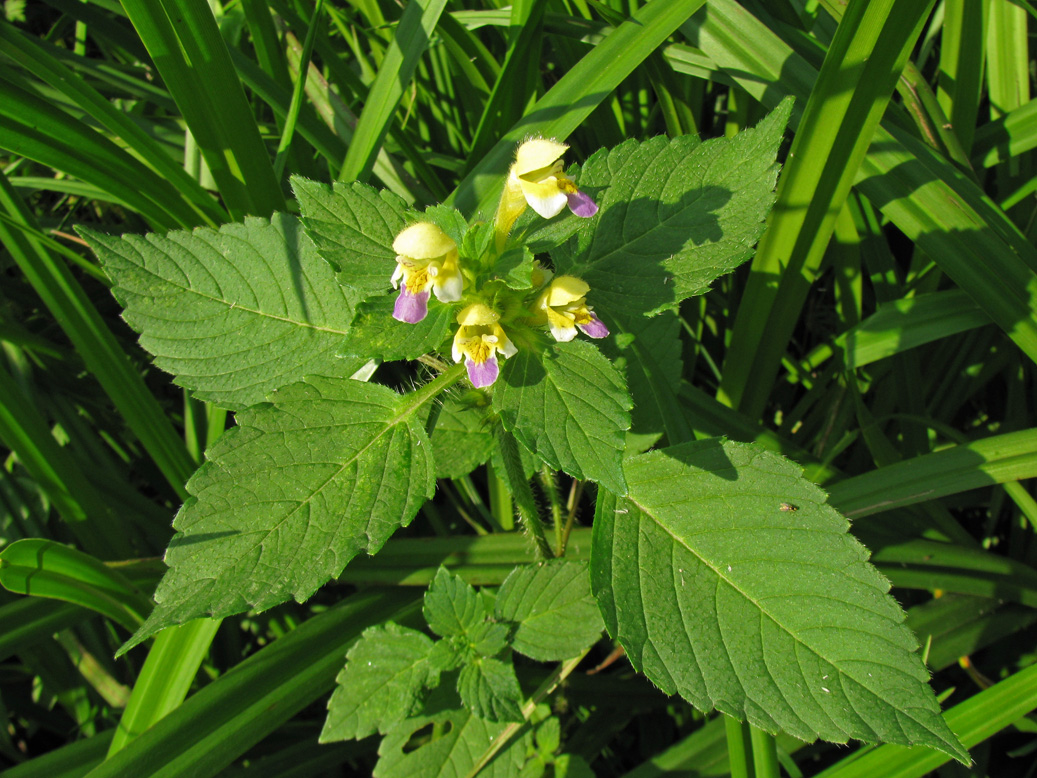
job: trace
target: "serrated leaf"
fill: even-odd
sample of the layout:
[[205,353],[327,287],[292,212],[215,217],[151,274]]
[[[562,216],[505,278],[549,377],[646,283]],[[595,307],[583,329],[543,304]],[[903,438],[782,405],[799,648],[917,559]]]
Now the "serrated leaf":
[[[429,655],[428,660],[431,667],[441,674],[455,670],[463,664],[466,652],[462,651],[455,644],[455,637],[436,641]],[[463,639],[456,642],[463,643]]]
[[469,662],[461,669],[457,689],[465,706],[480,718],[494,722],[519,722],[523,720],[521,709],[522,696],[512,663],[481,655]]
[[356,182],[328,185],[293,176],[292,186],[300,207],[306,232],[323,258],[336,270],[339,283],[358,291],[360,300],[373,296],[386,294],[391,289],[390,280],[396,266],[396,254],[392,247],[395,237],[406,225],[409,211],[404,201],[394,194]]
[[419,711],[426,687],[433,686],[438,682],[438,669],[430,664],[429,658],[434,642],[418,631],[388,622],[368,629],[347,653],[347,663],[336,679],[337,687],[328,703],[328,715],[319,739],[322,743],[362,738],[377,732],[385,733],[393,726]]
[[467,221],[457,209],[442,205],[433,205],[428,207],[420,218],[421,221],[427,221],[436,225],[453,240],[458,247],[462,246],[469,229]]
[[[470,774],[476,763],[502,733],[507,724],[489,722],[474,716],[469,710],[443,710],[433,714],[408,719],[390,731],[379,746],[379,760],[373,773],[375,778],[462,778]],[[513,778],[521,769],[533,736],[527,731],[511,740],[479,773],[480,778]],[[430,731],[435,737],[412,750],[405,748],[415,734]]]
[[155,365],[173,375],[175,382],[191,390],[196,397],[236,410],[262,401],[273,391],[312,374],[351,374],[361,363],[355,359],[346,364],[339,357],[339,347],[351,324],[358,295],[336,282],[332,269],[316,252],[295,217],[276,213],[271,220],[247,218],[245,223],[159,235],[113,237],[83,229],[82,233],[114,282],[113,292],[125,309],[124,318],[140,335],[140,344],[155,356]]
[[424,597],[423,615],[430,628],[437,634],[443,637],[463,636],[484,623],[487,612],[482,600],[473,588],[458,576],[452,573],[444,567],[440,567]]
[[552,253],[559,271],[583,278],[593,289],[588,301],[609,316],[632,310],[648,314],[675,307],[684,298],[706,292],[712,280],[735,269],[751,256],[773,202],[777,173],[776,156],[791,108],[790,102],[777,108],[756,127],[726,138],[703,141],[688,137],[657,137],[644,142],[629,140],[609,150],[598,151],[587,160],[579,175],[579,187],[598,199],[597,228],[578,232],[564,247]]
[[574,657],[598,640],[604,627],[591,588],[589,569],[587,563],[559,560],[536,565],[525,565],[512,571],[499,589],[494,613],[498,620],[514,622],[518,625],[510,641],[514,650],[538,661],[560,661]]
[[845,742],[847,738],[932,747],[966,761],[969,757],[941,717],[914,639],[885,579],[868,562],[868,552],[847,530],[848,522],[826,503],[826,494],[803,478],[799,467],[757,446],[713,440],[694,442],[630,458],[625,462],[630,495],[624,500],[600,491],[593,532],[592,583],[610,634],[621,642],[632,664],[669,695],[676,692],[701,710],[716,708],[770,732],[781,730],[800,738]]
[[347,379],[313,377],[276,392],[270,401],[237,414],[238,426],[225,434],[207,454],[207,460],[186,485],[191,495],[173,522],[178,532],[167,549],[166,562],[169,568],[156,590],[156,609],[123,650],[169,625],[205,615],[221,617],[251,609],[263,610],[293,597],[303,602],[363,550],[373,555],[400,525],[406,526],[434,490],[434,469],[429,442],[418,414],[423,395],[399,395],[385,387]]
[[469,631],[468,636],[472,650],[477,654],[488,657],[501,653],[508,646],[508,639],[511,629],[508,625],[487,621],[475,626]]
[[499,258],[490,277],[491,280],[500,280],[509,288],[518,290],[531,289],[533,285],[532,278],[536,267],[533,254],[524,245],[506,250]]
[[482,391],[474,389],[460,396],[447,396],[443,403],[431,437],[436,467],[437,478],[460,478],[488,460],[494,448],[492,424],[489,413],[489,400]]
[[494,392],[493,405],[504,425],[526,447],[553,468],[562,470],[577,478],[595,480],[616,493],[626,492],[622,464],[624,431],[629,428],[631,403],[621,376],[595,346],[581,340],[553,345],[542,354],[524,349],[505,361]]
[[392,316],[395,299],[392,295],[367,300],[358,306],[357,314],[350,331],[340,345],[340,353],[344,355],[389,361],[405,359],[415,359],[434,350],[442,344],[454,326],[454,308],[439,303],[433,298],[430,302],[427,316],[420,322],[413,324],[398,321]]

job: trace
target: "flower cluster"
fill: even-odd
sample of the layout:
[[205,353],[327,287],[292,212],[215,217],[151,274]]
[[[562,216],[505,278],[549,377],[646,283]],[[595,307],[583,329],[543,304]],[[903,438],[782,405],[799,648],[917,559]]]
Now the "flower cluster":
[[495,280],[474,291],[469,287],[477,281],[479,269],[493,263],[505,244],[512,227],[527,206],[544,218],[553,218],[567,205],[576,216],[587,218],[596,214],[598,207],[563,171],[562,156],[568,147],[551,139],[535,138],[521,144],[511,168],[494,221],[497,253],[489,258],[460,258],[457,243],[438,226],[430,222],[413,223],[398,234],[393,243],[397,264],[390,283],[399,291],[392,316],[399,321],[413,324],[425,319],[432,293],[441,303],[463,303],[456,317],[458,328],[452,342],[452,360],[465,363],[471,385],[480,388],[491,386],[500,374],[498,359],[513,356],[518,349],[504,328],[548,327],[555,340],[566,343],[576,337],[578,329],[591,338],[604,338],[610,332],[586,302],[590,286],[575,276],[552,277],[551,272],[538,266],[533,274],[535,300],[531,304],[524,299],[531,292],[510,290]]

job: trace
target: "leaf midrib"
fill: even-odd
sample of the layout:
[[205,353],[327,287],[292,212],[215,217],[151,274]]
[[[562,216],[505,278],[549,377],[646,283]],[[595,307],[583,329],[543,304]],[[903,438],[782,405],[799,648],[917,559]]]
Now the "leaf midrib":
[[[704,565],[715,573],[719,580],[723,581],[753,605],[775,625],[799,645],[821,659],[839,670],[840,675],[845,676],[865,689],[889,706],[894,712],[903,714],[918,724],[927,732],[942,742],[946,741],[911,714],[910,710],[914,710],[917,706],[907,709],[903,709],[885,701],[882,696],[860,679],[851,674],[838,663],[821,654],[814,646],[802,640],[757,601],[707,560],[695,549],[684,542],[660,519],[644,505],[628,494],[624,499],[634,505],[638,510],[652,521],[679,545],[687,550]],[[919,742],[910,737],[899,723],[897,725],[907,742]],[[826,710],[825,715],[839,731],[846,731],[833,720]]]

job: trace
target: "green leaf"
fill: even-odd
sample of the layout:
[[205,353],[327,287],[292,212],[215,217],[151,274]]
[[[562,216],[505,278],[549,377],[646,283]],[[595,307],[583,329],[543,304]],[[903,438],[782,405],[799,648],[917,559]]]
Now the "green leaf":
[[320,736],[321,743],[366,737],[377,732],[385,733],[393,726],[419,711],[426,687],[436,685],[439,673],[428,662],[434,642],[420,632],[389,622],[367,629],[347,655],[347,662],[337,679],[337,687],[328,704],[328,716]]
[[460,577],[450,572],[444,567],[440,567],[424,598],[423,615],[430,628],[437,634],[443,637],[461,636],[465,635],[483,623],[486,615],[486,608],[476,591]]
[[[488,722],[477,717],[467,710],[441,710],[433,714],[409,719],[389,732],[379,746],[379,761],[373,773],[375,778],[443,778],[450,775],[459,778],[469,775],[478,760],[504,731],[506,724]],[[532,734],[527,731],[524,735],[514,738],[479,774],[480,778],[513,778],[521,769],[532,741]],[[413,750],[407,747],[413,735],[429,729],[433,732],[433,737]]]
[[360,299],[384,294],[391,288],[390,279],[396,267],[396,254],[392,247],[393,240],[406,224],[407,206],[399,196],[360,183],[327,185],[294,176],[292,180],[293,190],[298,200],[307,234],[312,240],[321,256],[336,270],[340,284],[357,290]]
[[192,390],[196,397],[236,410],[262,401],[273,391],[315,373],[352,372],[359,362],[345,363],[336,355],[353,317],[357,294],[337,283],[330,267],[317,254],[294,217],[276,213],[271,220],[247,218],[244,224],[227,224],[218,231],[207,229],[158,235],[113,237],[82,229],[115,284],[113,292],[126,309],[125,318],[141,335],[141,344],[154,355],[157,366],[173,374],[177,383]]
[[626,493],[622,464],[624,432],[630,427],[630,409],[632,405],[621,376],[595,346],[582,340],[553,345],[542,354],[524,349],[505,361],[493,396],[493,407],[500,415],[504,426],[525,446],[555,469],[560,469],[577,478],[597,481],[614,492]]
[[731,137],[702,141],[688,137],[668,138],[662,136],[643,142],[630,140],[612,149],[599,151],[588,159],[579,176],[579,187],[598,200],[599,209],[594,230],[580,230],[554,257],[559,271],[583,278],[593,289],[588,301],[613,316],[632,311],[650,314],[675,306],[684,298],[704,293],[714,279],[731,271],[747,260],[764,229],[764,221],[774,201],[773,192],[777,176],[776,154],[791,110],[791,101],[776,109],[756,127]]
[[493,430],[488,408],[489,400],[482,391],[474,389],[460,396],[447,396],[444,400],[431,438],[436,466],[436,478],[460,478],[488,460],[494,449]]
[[167,572],[155,593],[156,609],[123,650],[167,626],[203,615],[224,616],[252,609],[263,610],[293,597],[303,602],[361,551],[376,553],[398,526],[407,525],[434,489],[434,469],[429,442],[416,412],[428,395],[420,391],[403,397],[384,387],[347,379],[314,377],[276,392],[270,402],[238,413],[238,426],[225,434],[207,454],[207,461],[187,484],[191,495],[173,522],[178,531],[166,553]]
[[781,730],[800,738],[845,742],[848,738],[933,747],[966,762],[969,756],[944,722],[902,611],[888,594],[889,584],[867,561],[868,551],[847,532],[847,521],[826,503],[824,493],[801,477],[798,466],[755,446],[710,439],[629,458],[625,464],[630,490],[627,500],[599,491],[592,555],[592,583],[610,634],[621,642],[633,665],[667,693],[678,693],[703,711],[715,708],[770,732]]
[[469,226],[463,215],[456,208],[440,205],[434,205],[427,208],[420,220],[430,222],[436,225],[460,247],[464,245],[466,237],[469,231]]
[[131,631],[140,626],[150,609],[149,601],[122,575],[88,554],[52,541],[29,537],[7,545],[0,554],[0,585],[15,593],[55,599],[89,608],[102,614]]
[[520,246],[507,249],[498,260],[490,277],[492,281],[498,279],[510,288],[518,290],[529,289],[533,287],[533,274],[536,268],[533,254],[526,246]]
[[360,305],[351,329],[340,345],[340,354],[389,361],[417,358],[437,349],[444,341],[454,326],[453,307],[440,304],[434,298],[430,299],[428,314],[423,320],[414,324],[401,322],[392,318],[395,296],[383,296],[368,300]]
[[558,560],[542,564],[517,567],[508,577],[499,590],[495,606],[495,615],[498,620],[515,622],[517,627],[511,641],[514,650],[538,661],[560,661],[574,657],[599,639],[604,626],[591,590],[589,570],[587,563]]
[[465,706],[480,718],[494,722],[521,722],[523,718],[521,708],[522,696],[515,673],[514,667],[511,663],[489,657],[481,656],[469,662],[461,669],[457,689]]
[[489,657],[499,654],[507,647],[509,634],[511,630],[509,626],[488,621],[484,621],[470,630],[468,636],[472,650],[480,656]]

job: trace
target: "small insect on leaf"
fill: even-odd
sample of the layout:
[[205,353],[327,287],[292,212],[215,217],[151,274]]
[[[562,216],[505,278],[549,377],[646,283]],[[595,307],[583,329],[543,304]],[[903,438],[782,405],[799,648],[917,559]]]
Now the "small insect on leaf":
[[782,502],[779,507],[779,510],[786,512],[793,512],[799,510],[798,506],[787,502]]

